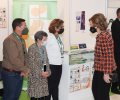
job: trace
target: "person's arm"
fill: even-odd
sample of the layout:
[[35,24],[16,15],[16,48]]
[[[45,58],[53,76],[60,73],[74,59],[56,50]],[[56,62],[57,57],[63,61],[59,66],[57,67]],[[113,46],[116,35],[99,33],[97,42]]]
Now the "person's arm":
[[102,48],[103,57],[102,57],[104,65],[103,64],[104,72],[103,78],[106,83],[110,83],[111,79],[110,75],[112,74],[113,69],[115,66],[114,67],[115,63],[114,56],[113,43],[112,36],[108,35],[110,36],[104,36],[101,38],[102,42],[101,40]]
[[114,62],[115,64],[114,60],[114,56],[113,43],[112,37],[108,38],[109,37],[105,36],[101,38],[102,40],[101,45],[102,43],[102,51],[103,55],[104,67],[103,65],[104,69],[104,74],[111,74],[113,70],[114,66]]

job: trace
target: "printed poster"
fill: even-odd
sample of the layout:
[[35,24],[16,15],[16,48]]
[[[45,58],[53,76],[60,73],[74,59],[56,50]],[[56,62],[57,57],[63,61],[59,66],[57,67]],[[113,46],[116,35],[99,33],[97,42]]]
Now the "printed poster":
[[[72,65],[71,67],[70,74],[70,88],[69,86],[70,92],[81,91],[79,90],[90,88],[92,83],[92,79],[93,73],[92,74],[93,65],[90,63],[83,63],[85,64],[80,64]],[[74,67],[72,69],[72,66]]]
[[81,30],[85,30],[85,11],[80,11],[82,12],[76,12],[76,32],[79,32]]
[[0,8],[0,28],[6,28],[7,26],[7,20],[6,9],[4,8]]

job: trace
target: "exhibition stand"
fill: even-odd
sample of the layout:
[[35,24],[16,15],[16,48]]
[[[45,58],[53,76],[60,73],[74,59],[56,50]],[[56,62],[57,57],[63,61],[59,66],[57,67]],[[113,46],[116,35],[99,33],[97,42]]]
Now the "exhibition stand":
[[91,87],[93,72],[93,64],[94,54],[93,50],[74,50],[76,51],[71,51],[68,53],[66,53],[64,54],[63,67],[62,75],[60,83],[59,90],[60,91],[59,94],[60,100],[93,100],[92,91],[91,92]]

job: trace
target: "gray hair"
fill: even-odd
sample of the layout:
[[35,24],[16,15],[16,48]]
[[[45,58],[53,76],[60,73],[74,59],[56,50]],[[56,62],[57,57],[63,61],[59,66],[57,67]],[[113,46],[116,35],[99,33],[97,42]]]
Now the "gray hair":
[[35,41],[36,43],[38,39],[41,40],[43,39],[43,36],[48,37],[47,33],[43,31],[40,31],[36,32],[34,36]]

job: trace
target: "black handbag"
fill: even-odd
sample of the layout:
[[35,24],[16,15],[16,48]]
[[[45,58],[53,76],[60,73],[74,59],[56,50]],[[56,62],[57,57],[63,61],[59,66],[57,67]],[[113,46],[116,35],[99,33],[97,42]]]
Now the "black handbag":
[[113,71],[112,74],[112,81],[113,83],[118,82],[118,75],[117,71]]

